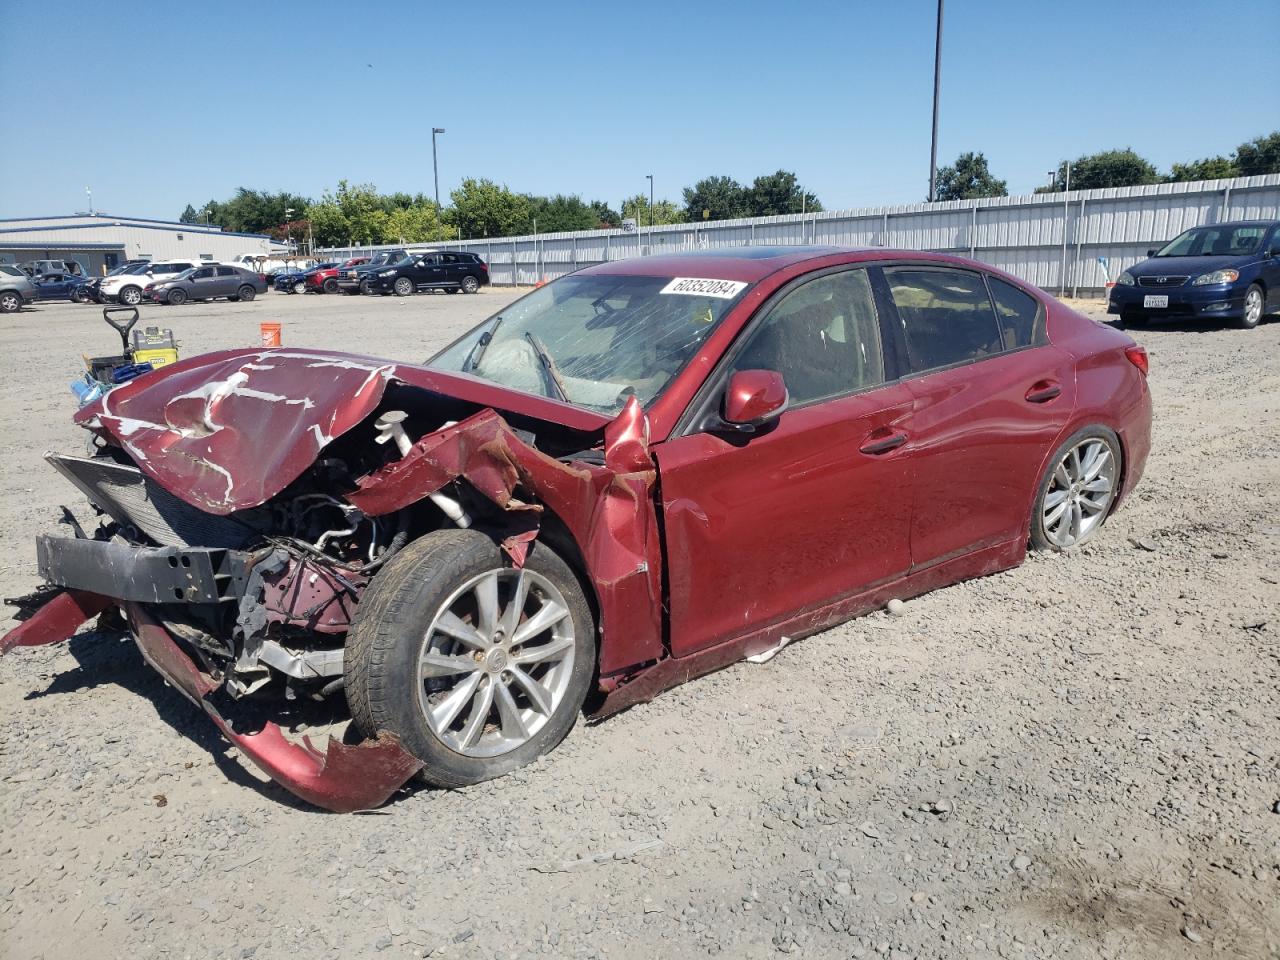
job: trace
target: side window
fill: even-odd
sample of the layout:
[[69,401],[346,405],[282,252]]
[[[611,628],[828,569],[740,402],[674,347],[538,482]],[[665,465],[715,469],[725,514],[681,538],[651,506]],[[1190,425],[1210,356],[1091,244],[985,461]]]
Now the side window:
[[441,254],[441,260],[446,264],[455,264],[459,262],[459,256],[452,254]]
[[1040,335],[1036,323],[1039,315],[1039,303],[1031,296],[1007,283],[989,275],[988,282],[1003,334],[1005,348],[1010,350],[1040,342]]
[[213,268],[205,268],[198,270],[192,275],[192,279],[196,279],[196,280],[209,278],[213,276],[214,272]]
[[865,269],[854,269],[819,277],[798,286],[777,302],[750,335],[734,362],[734,370],[765,369],[781,372],[793,404],[799,405],[858,391],[885,382],[878,320],[871,286]]
[[979,275],[955,270],[897,268],[885,270],[885,274],[902,325],[911,372],[917,372],[983,358],[998,353],[1002,348],[1000,332],[983,279]]
[[222,277],[227,277],[236,276],[237,272],[234,268],[227,266],[216,267],[216,275]]

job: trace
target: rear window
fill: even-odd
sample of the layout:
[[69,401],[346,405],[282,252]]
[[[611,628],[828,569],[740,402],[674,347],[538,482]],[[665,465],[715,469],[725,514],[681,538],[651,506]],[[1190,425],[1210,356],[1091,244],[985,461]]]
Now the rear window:
[[953,270],[925,269],[891,269],[885,271],[902,326],[911,372],[918,372],[975,360],[998,353],[1002,350],[1001,334],[983,278],[977,274]]
[[1002,330],[1006,349],[1013,349],[1030,345],[1040,341],[1037,323],[1039,312],[1039,303],[1033,297],[1005,282],[993,277],[988,277],[988,281]]

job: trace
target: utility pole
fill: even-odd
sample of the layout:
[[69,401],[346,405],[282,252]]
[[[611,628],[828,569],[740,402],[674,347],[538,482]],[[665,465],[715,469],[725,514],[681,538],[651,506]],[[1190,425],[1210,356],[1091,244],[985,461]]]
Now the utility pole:
[[935,58],[932,127],[930,170],[928,201],[933,203],[936,198],[937,160],[937,148],[939,116],[940,75],[942,48],[943,7],[943,0],[937,0],[937,12],[935,42]]
[[437,150],[436,141],[437,134],[442,134],[446,132],[444,128],[436,128],[432,127],[432,134],[433,166],[434,196],[438,212],[440,208],[440,202],[438,178]]
[[649,182],[649,225],[651,229],[654,224],[654,178],[652,174],[645,175]]

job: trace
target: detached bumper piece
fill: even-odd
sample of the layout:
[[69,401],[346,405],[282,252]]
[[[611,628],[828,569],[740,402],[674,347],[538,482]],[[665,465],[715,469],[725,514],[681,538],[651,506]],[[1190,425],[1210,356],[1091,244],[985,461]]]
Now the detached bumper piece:
[[238,602],[244,591],[247,553],[223,549],[165,547],[149,548],[111,542],[38,535],[37,540],[37,560],[39,573],[48,583],[72,590],[85,591],[126,601],[146,603],[177,603],[198,604]]

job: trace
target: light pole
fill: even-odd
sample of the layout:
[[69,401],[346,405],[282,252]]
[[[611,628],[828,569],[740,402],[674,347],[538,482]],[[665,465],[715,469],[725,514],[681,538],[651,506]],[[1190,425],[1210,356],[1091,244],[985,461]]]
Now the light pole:
[[210,222],[210,210],[206,208],[201,211],[200,215],[204,217],[205,225],[208,226]]
[[645,176],[649,182],[649,225],[651,229],[654,224],[654,213],[653,209],[654,203],[654,176],[651,174]]
[[933,203],[936,199],[937,159],[937,149],[939,114],[940,75],[942,42],[943,10],[943,0],[938,0],[935,39],[935,60],[930,170],[928,201]]
[[436,138],[438,134],[442,134],[446,132],[444,128],[436,128],[432,127],[433,174],[435,202],[437,207],[438,212],[440,208],[437,156]]
[[291,250],[293,247],[291,221],[293,213],[295,212],[293,208],[286,208],[284,212],[286,220],[287,239]]

